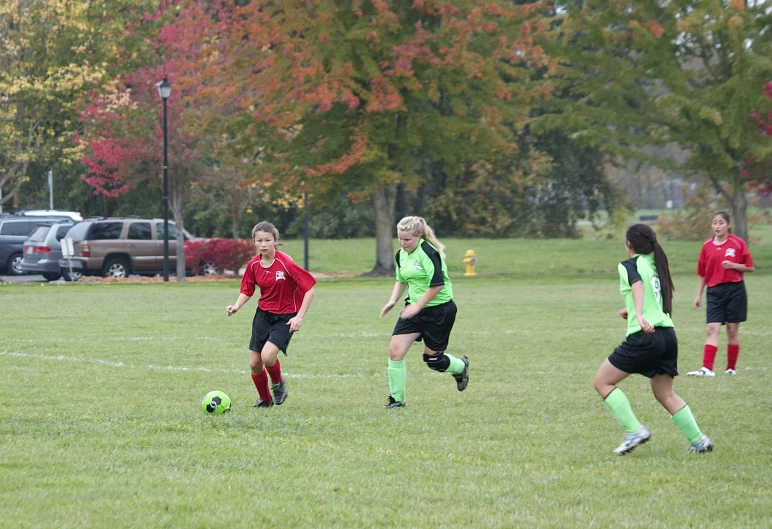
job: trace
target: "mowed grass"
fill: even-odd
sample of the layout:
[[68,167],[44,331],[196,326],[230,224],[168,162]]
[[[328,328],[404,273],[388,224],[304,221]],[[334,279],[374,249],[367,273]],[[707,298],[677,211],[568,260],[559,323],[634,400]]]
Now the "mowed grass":
[[[288,357],[281,357],[290,395],[285,404],[269,409],[252,409],[256,394],[248,373],[247,347],[254,301],[237,316],[226,318],[224,307],[236,300],[239,282],[171,284],[61,284],[0,286],[0,528],[401,527],[500,527],[769,528],[772,509],[772,396],[769,391],[772,273],[749,274],[750,320],[741,327],[742,349],[737,377],[724,376],[725,339],[723,335],[715,379],[676,378],[676,391],[690,404],[703,431],[715,441],[715,452],[703,456],[687,455],[688,443],[653,398],[644,377],[632,377],[621,384],[642,422],[654,433],[652,441],[624,458],[612,454],[623,434],[592,388],[593,372],[625,334],[614,264],[625,256],[616,240],[607,246],[602,278],[576,271],[550,281],[539,273],[515,273],[511,262],[506,276],[453,277],[459,315],[448,352],[471,358],[470,387],[459,394],[451,377],[425,368],[418,345],[408,353],[407,408],[385,411],[387,349],[396,314],[377,318],[394,284],[391,280],[322,280],[302,331],[293,338]],[[688,271],[676,276],[675,318],[680,342],[680,372],[699,368],[704,337],[704,310],[692,310],[694,254],[686,264],[670,257],[675,268]],[[199,405],[205,392],[223,389],[234,400],[231,414],[206,417]],[[512,241],[506,254],[517,264],[522,252],[544,253],[543,263],[531,263],[534,269],[561,261],[540,242]],[[582,257],[587,241],[563,241]]]

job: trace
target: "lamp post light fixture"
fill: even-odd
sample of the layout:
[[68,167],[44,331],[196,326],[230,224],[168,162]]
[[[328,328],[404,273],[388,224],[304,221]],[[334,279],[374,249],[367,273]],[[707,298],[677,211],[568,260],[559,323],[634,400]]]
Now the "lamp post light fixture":
[[167,123],[167,100],[171,94],[171,85],[165,76],[164,79],[156,84],[159,95],[163,101],[163,194],[162,201],[164,224],[163,222],[164,236],[163,282],[168,282],[169,278],[169,234],[168,223],[169,219],[168,196],[168,146]]

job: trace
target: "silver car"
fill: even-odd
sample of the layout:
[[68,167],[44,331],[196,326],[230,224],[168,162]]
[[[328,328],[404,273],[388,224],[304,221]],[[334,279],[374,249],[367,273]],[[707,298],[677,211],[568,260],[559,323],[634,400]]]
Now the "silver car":
[[74,224],[73,222],[62,222],[49,225],[40,225],[24,242],[21,264],[22,270],[27,273],[42,274],[48,281],[53,281],[62,277],[67,281],[76,281],[81,277],[81,273],[77,271],[70,272],[70,270],[61,267],[60,262],[62,256],[61,241]]

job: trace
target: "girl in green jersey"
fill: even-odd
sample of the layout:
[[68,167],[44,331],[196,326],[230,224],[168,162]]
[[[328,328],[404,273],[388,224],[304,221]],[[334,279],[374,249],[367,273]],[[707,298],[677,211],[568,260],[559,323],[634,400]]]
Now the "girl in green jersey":
[[700,430],[689,407],[673,390],[674,377],[678,375],[677,368],[678,344],[671,318],[673,287],[666,254],[659,244],[652,228],[645,224],[635,224],[627,230],[625,245],[628,259],[619,264],[620,289],[625,305],[617,314],[628,322],[626,338],[602,364],[595,375],[594,386],[606,406],[625,430],[622,444],[613,452],[623,456],[651,438],[649,430],[638,421],[624,393],[616,385],[632,373],[642,374],[650,379],[651,388],[656,399],[671,415],[671,419],[690,442],[689,453],[704,453],[712,450],[713,444]]
[[394,307],[407,288],[407,296],[405,306],[401,311],[393,332],[389,349],[389,364],[388,371],[390,392],[386,406],[387,410],[405,406],[405,386],[406,370],[404,358],[414,341],[424,341],[424,362],[433,370],[452,373],[459,392],[467,387],[469,362],[467,357],[457,358],[445,352],[455,320],[457,309],[453,300],[452,285],[448,275],[443,251],[444,247],[436,238],[433,231],[422,217],[409,216],[402,219],[397,226],[398,239],[400,248],[395,257],[396,271],[396,280],[391,297],[380,313],[381,318]]

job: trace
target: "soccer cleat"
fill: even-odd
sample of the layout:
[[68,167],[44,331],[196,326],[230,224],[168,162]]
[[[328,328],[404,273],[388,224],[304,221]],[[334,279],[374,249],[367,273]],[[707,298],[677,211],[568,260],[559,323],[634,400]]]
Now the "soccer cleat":
[[252,407],[261,408],[266,408],[271,407],[275,404],[273,400],[263,401],[262,400],[258,398],[254,406]]
[[405,406],[404,402],[397,401],[393,396],[389,394],[387,397],[388,397],[388,401],[386,405],[384,405],[385,410],[386,409],[391,409],[400,408]]
[[464,369],[461,374],[453,374],[457,384],[458,391],[463,391],[467,386],[469,378],[469,359],[465,356],[461,358],[465,365]]
[[276,405],[280,405],[286,400],[288,393],[286,389],[285,383],[284,379],[279,382],[270,386],[273,392],[273,401]]
[[687,373],[687,376],[708,377],[715,377],[715,372],[705,367],[701,367],[699,370],[690,372]]
[[623,442],[618,448],[614,450],[614,453],[621,456],[630,452],[638,446],[643,444],[649,441],[651,436],[650,432],[645,426],[641,425],[636,433],[624,433]]
[[697,442],[691,444],[688,450],[688,453],[694,453],[701,454],[713,451],[713,444],[711,440],[706,436],[702,435],[701,439]]
[[726,375],[736,375],[737,373],[736,369],[728,368],[725,372]]

